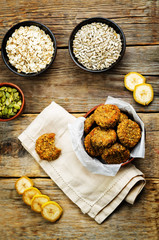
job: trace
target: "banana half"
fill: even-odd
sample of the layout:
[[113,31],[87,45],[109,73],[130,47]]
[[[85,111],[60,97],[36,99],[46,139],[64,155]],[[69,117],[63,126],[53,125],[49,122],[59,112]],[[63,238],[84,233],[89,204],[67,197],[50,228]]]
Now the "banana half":
[[125,74],[124,80],[124,84],[127,89],[131,91],[134,91],[136,85],[140,84],[145,83],[146,79],[145,77],[140,74],[136,72],[132,72],[128,73],[126,76]]
[[152,86],[149,84],[147,84],[143,83],[145,84],[140,84],[135,87],[133,94],[133,96],[136,102],[138,102],[138,103],[143,105],[147,105],[153,100],[154,94]]

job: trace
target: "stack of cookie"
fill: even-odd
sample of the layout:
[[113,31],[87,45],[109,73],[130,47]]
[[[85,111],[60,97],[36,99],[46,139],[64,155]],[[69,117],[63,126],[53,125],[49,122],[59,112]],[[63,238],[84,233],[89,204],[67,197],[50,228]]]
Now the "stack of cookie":
[[128,117],[125,113],[121,112],[119,108],[115,105],[106,104],[98,107],[96,109],[85,121],[84,128],[85,136],[84,141],[84,145],[87,152],[91,157],[100,157],[105,162],[109,164],[119,164],[127,161],[130,157],[130,152],[136,145],[139,141],[141,137],[141,130],[139,125],[135,122],[128,118]]

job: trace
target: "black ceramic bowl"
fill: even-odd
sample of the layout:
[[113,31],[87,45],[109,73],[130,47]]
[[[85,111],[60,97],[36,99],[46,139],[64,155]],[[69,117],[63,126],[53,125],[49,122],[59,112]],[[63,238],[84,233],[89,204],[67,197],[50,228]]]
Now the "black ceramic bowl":
[[[25,21],[17,24],[10,28],[6,34],[5,35],[3,39],[1,48],[2,56],[4,62],[9,69],[13,72],[21,76],[28,76],[26,77],[36,76],[40,74],[50,67],[50,65],[54,62],[56,55],[57,50],[56,41],[54,34],[51,32],[49,28],[42,24],[38,22],[34,21]],[[27,74],[22,72],[19,73],[16,68],[9,63],[9,61],[6,50],[6,45],[8,40],[16,29],[18,29],[22,26],[30,26],[32,25],[36,26],[43,30],[46,34],[48,34],[53,42],[54,49],[54,53],[52,58],[50,62],[45,68],[38,72],[30,73]]]
[[[78,66],[84,70],[95,73],[99,73],[104,72],[109,70],[118,64],[119,62],[122,58],[125,52],[126,46],[126,39],[124,34],[121,28],[114,22],[108,19],[99,17],[94,17],[96,18],[90,18],[85,20],[81,22],[75,27],[70,36],[69,41],[69,52],[72,59]],[[92,70],[87,68],[80,63],[75,56],[73,52],[73,41],[76,34],[81,28],[82,26],[93,23],[94,22],[100,22],[106,24],[110,27],[111,27],[115,30],[117,34],[119,34],[121,39],[122,45],[122,50],[121,50],[119,58],[113,64],[107,68],[100,70]]]

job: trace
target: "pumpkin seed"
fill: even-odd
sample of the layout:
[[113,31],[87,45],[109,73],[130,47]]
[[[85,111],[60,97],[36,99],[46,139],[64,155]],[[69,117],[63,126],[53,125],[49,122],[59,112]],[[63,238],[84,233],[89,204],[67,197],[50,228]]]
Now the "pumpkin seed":
[[1,99],[2,103],[4,103],[6,99],[5,94]]
[[13,108],[14,104],[15,103],[11,103],[11,105],[10,103],[8,107],[10,108]]
[[17,92],[17,89],[13,88],[12,91],[13,93]]
[[7,107],[5,107],[4,110],[4,114],[7,115],[8,111]]
[[9,108],[8,111],[9,116],[12,112],[12,108]]
[[14,108],[18,110],[20,109],[20,106],[18,104],[14,104]]
[[14,107],[13,112],[16,113],[17,111],[16,107],[15,109]]
[[12,112],[10,115],[11,117],[15,115],[17,113]]
[[0,97],[4,96],[3,95],[3,91],[0,91]]
[[7,98],[5,102],[6,105],[8,106],[10,103],[9,99]]
[[9,98],[10,98],[10,95],[7,91],[6,93],[6,97]]
[[17,103],[20,107],[22,103],[21,100],[17,102]]
[[1,87],[0,90],[1,90],[5,91],[7,88],[8,87],[3,86],[5,87]]
[[8,92],[12,92],[12,88],[10,87],[7,88]]

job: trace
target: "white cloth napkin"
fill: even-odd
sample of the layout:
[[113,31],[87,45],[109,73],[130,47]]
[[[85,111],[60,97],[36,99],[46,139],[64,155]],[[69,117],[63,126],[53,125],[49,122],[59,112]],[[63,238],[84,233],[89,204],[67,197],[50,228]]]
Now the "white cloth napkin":
[[[145,185],[144,174],[133,165],[129,164],[121,168],[115,177],[110,177],[91,173],[83,166],[74,153],[72,146],[70,134],[68,128],[68,124],[73,123],[77,119],[60,106],[53,101],[49,106],[45,108],[27,128],[22,134],[18,137],[24,147],[34,158],[51,178],[61,189],[81,210],[85,214],[87,213],[90,217],[94,218],[97,223],[102,223],[116,208],[124,199],[129,203],[133,204],[137,196]],[[41,160],[35,150],[35,142],[38,137],[45,133],[50,133],[52,132],[56,134],[56,141],[55,139],[56,146],[62,149],[62,153],[58,159],[50,162],[43,160]]]

